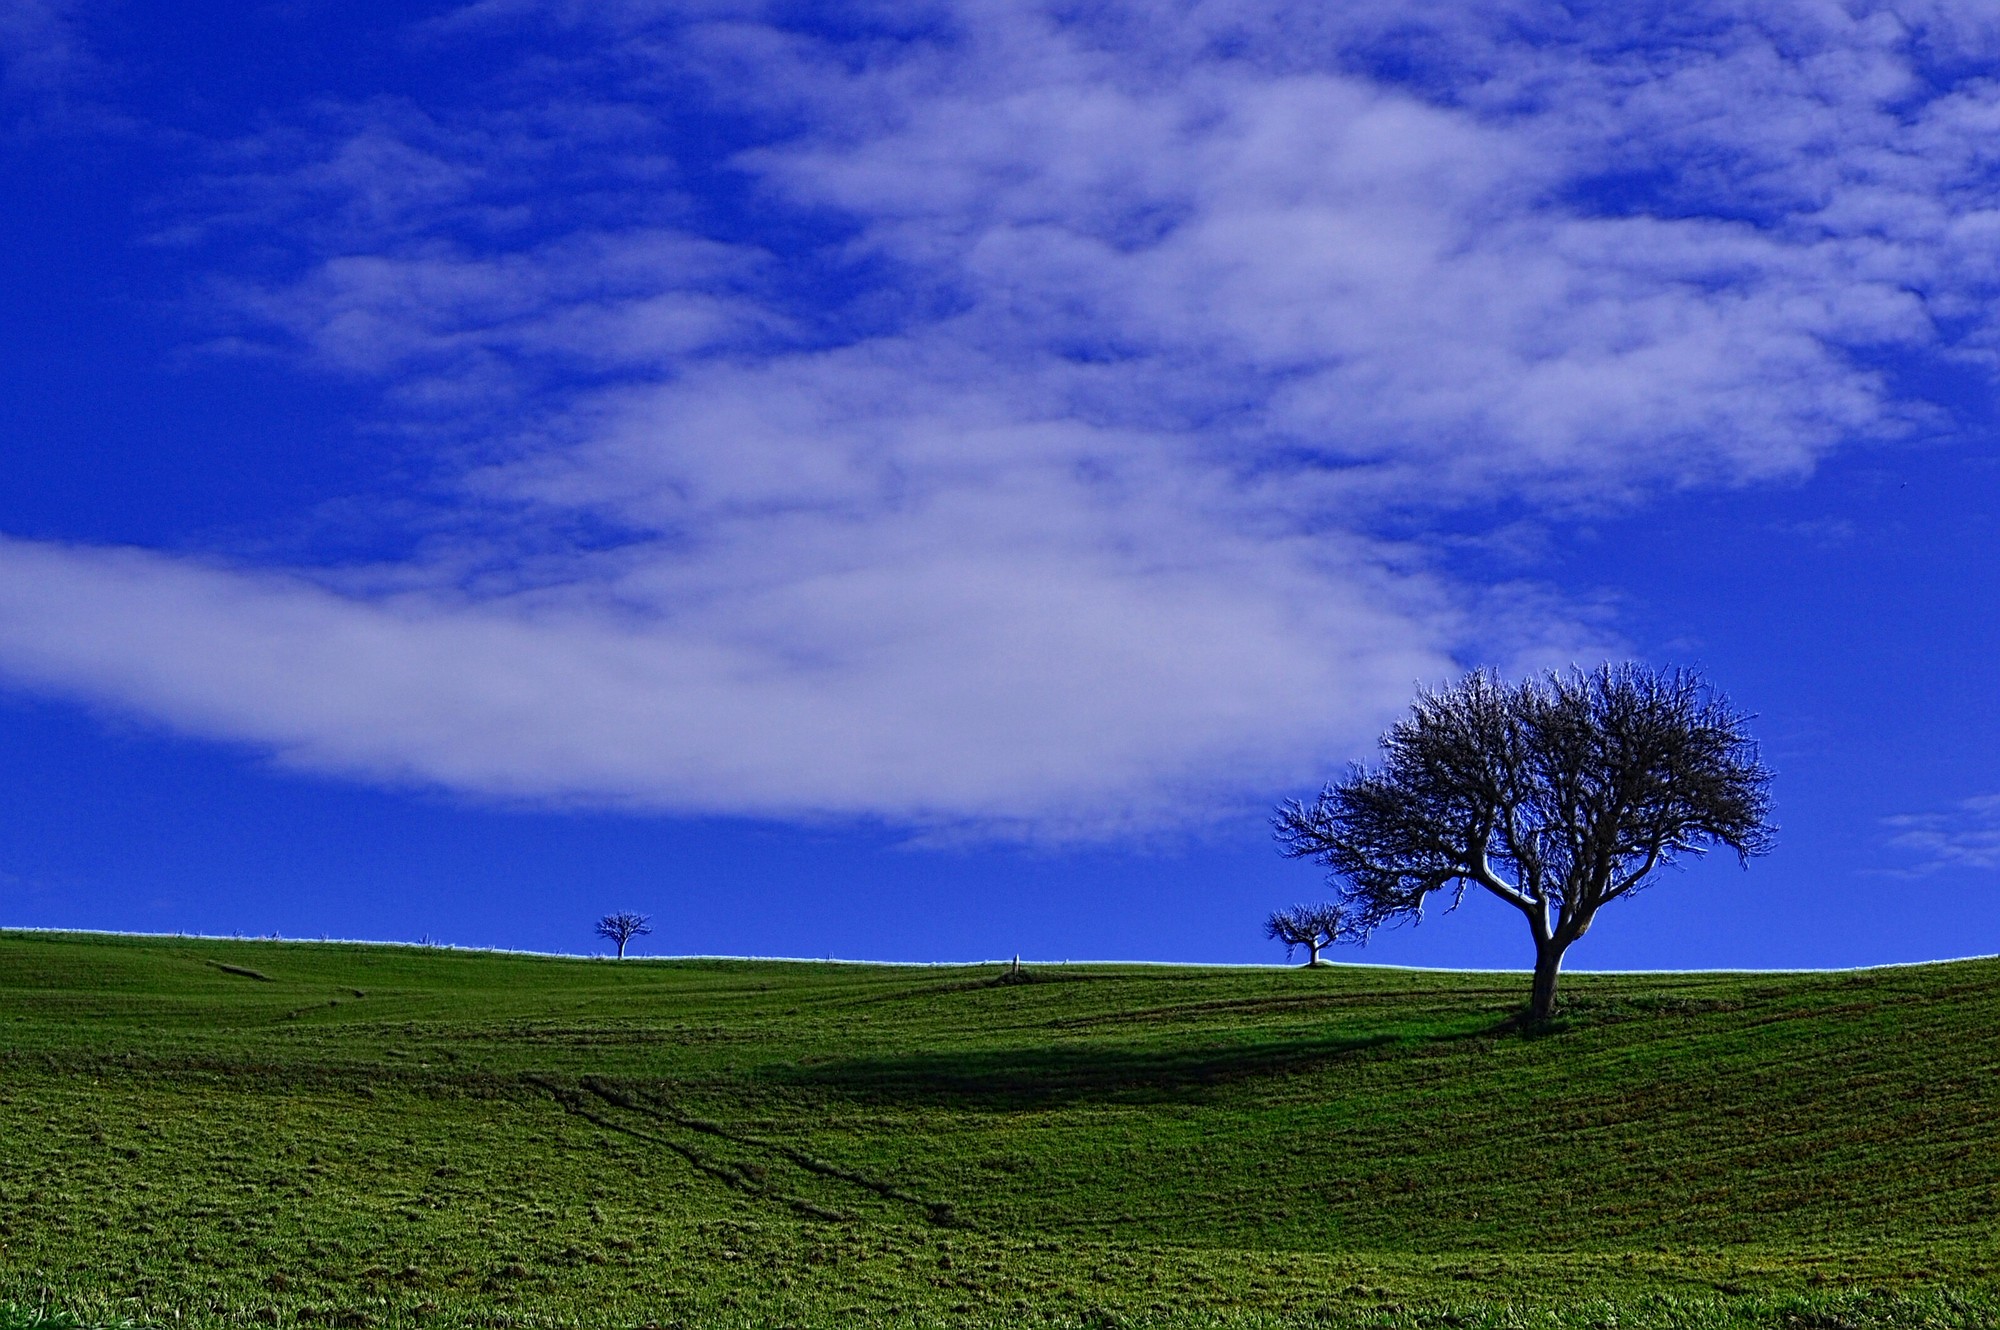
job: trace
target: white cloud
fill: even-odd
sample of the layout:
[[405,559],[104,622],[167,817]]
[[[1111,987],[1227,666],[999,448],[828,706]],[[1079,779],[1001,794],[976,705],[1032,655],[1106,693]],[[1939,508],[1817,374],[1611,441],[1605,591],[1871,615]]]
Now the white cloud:
[[0,545],[0,614],[15,679],[118,700],[191,732],[252,741],[305,768],[432,783],[507,798],[563,798],[675,811],[875,817],[926,825],[975,821],[1059,834],[1201,817],[1231,783],[1310,779],[1324,743],[1363,739],[1356,723],[1442,661],[1407,615],[1369,603],[1369,570],[1325,570],[1326,550],[1275,551],[1261,545],[1187,551],[1179,566],[1084,546],[1061,531],[1020,531],[1023,496],[955,493],[919,522],[872,522],[858,537],[819,517],[761,525],[693,560],[652,557],[576,584],[495,603],[417,592],[361,601],[288,576],[224,574],[148,554]]
[[[1949,73],[1993,56],[2000,37],[1973,7],[1679,6],[1671,23],[1618,5],[1555,22],[1530,5],[1188,6],[1172,18],[1104,9],[1082,23],[999,2],[869,15],[841,40],[786,29],[751,7],[475,5],[455,27],[548,22],[550,51],[506,104],[321,108],[227,151],[184,235],[291,245],[289,267],[222,274],[231,329],[342,373],[371,376],[460,456],[457,534],[403,565],[311,574],[17,542],[0,547],[0,667],[22,682],[139,710],[190,732],[263,744],[294,764],[505,796],[776,816],[855,816],[1066,834],[1160,825],[1313,780],[1452,662],[1560,663],[1603,637],[1529,589],[1447,585],[1430,573],[1427,543],[1389,543],[1381,518],[1641,500],[1664,489],[1799,474],[1846,441],[1895,438],[1926,419],[1872,368],[1882,355],[1988,358],[1999,217],[1992,83]],[[698,85],[714,111],[768,127],[723,172],[744,191],[723,223],[658,145]]]
[[440,245],[398,255],[344,254],[321,263],[299,284],[278,293],[240,285],[233,293],[237,308],[290,335],[322,361],[345,370],[375,375],[458,367],[490,357],[548,357],[585,370],[655,369],[688,355],[773,331],[774,315],[716,286],[754,274],[760,256],[670,230],[570,236],[528,252],[477,256]]

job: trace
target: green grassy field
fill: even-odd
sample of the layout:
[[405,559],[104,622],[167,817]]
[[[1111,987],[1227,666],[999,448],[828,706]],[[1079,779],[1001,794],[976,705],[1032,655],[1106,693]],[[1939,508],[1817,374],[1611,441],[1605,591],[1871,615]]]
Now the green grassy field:
[[1558,1026],[1525,1036],[1505,1024],[1525,996],[1521,977],[1360,969],[1039,967],[1021,984],[988,969],[697,961],[587,961],[418,948],[0,933],[0,1330],[35,1324],[402,1326],[1815,1326],[2000,1326],[2000,961],[1817,975],[1572,976]]

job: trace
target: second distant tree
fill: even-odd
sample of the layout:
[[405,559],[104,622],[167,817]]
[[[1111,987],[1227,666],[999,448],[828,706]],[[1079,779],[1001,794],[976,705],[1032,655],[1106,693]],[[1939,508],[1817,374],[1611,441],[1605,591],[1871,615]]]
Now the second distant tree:
[[1304,947],[1308,953],[1307,966],[1320,965],[1322,948],[1343,942],[1358,942],[1365,939],[1365,934],[1351,923],[1347,914],[1339,904],[1328,902],[1315,905],[1296,904],[1287,909],[1275,911],[1266,920],[1267,937],[1286,943],[1288,960],[1297,948]]
[[602,916],[595,926],[595,933],[615,944],[618,958],[623,959],[628,944],[633,938],[651,933],[649,916],[630,911],[619,911]]

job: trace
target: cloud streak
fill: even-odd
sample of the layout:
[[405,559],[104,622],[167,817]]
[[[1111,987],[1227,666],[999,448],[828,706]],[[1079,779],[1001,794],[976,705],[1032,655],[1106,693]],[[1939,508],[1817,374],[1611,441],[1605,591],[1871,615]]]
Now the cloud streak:
[[1891,832],[1887,844],[1914,857],[1915,862],[1898,873],[1904,876],[1925,876],[1942,871],[1962,869],[1989,871],[2000,869],[2000,795],[1986,795],[1965,799],[1948,811],[1939,813],[1903,814],[1883,819]]
[[[756,7],[474,5],[428,40],[529,33],[548,53],[501,94],[349,103],[228,146],[178,234],[219,260],[211,287],[227,340],[378,382],[417,446],[445,460],[444,531],[395,565],[304,570],[16,542],[0,546],[0,668],[22,683],[138,710],[190,732],[263,745],[293,764],[508,797],[779,817],[862,817],[1068,836],[1184,822],[1309,779],[1364,743],[1418,681],[1475,661],[1543,665],[1604,649],[1600,635],[1531,595],[1439,577],[1427,531],[1805,473],[1833,447],[1944,428],[1934,407],[1896,392],[1879,367],[1892,356],[1990,369],[2000,196],[1991,134],[2000,99],[1974,71],[2000,41],[1971,5],[1849,11],[1805,4],[1585,10],[1555,29],[1532,6],[1186,6],[1169,22],[1109,8],[1082,23],[1024,2],[853,16],[838,35],[789,27]],[[696,114],[736,137],[710,161],[670,146]]]
[[0,87],[13,94],[46,91],[64,82],[87,60],[74,27],[71,5],[59,0],[12,0],[0,13]]
[[[1092,561],[1000,531],[990,547],[868,551],[840,542],[836,559],[814,557],[827,535],[803,530],[764,556],[725,550],[716,569],[647,563],[536,597],[473,604],[420,593],[361,600],[281,575],[224,574],[137,552],[0,545],[0,617],[39,626],[38,642],[13,642],[7,662],[16,679],[120,700],[186,730],[271,746],[284,762],[311,769],[439,785],[509,799],[559,799],[652,809],[791,817],[856,816],[929,826],[978,820],[1049,832],[1086,832],[1113,815],[1143,826],[1187,817],[1170,798],[1269,775],[1273,761],[1306,779],[1328,721],[1297,723],[1302,697],[1339,723],[1441,664],[1422,634],[1358,596],[1328,602],[1323,577],[1272,564],[1267,549],[1204,553],[1183,568],[1137,568],[1111,554]],[[987,516],[965,506],[940,517],[974,525]],[[1294,649],[1304,631],[1321,635],[1321,652]],[[890,530],[871,539],[894,546],[907,538]]]

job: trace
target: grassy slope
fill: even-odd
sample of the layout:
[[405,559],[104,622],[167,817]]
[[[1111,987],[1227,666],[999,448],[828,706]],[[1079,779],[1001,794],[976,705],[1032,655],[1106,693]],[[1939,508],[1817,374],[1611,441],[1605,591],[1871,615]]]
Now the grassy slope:
[[2000,1324],[2000,962],[1808,976],[1576,976],[1563,1029],[1531,1039],[1499,1028],[1523,994],[1514,978],[1380,970],[1041,969],[1036,983],[994,984],[998,971],[725,962],[597,962],[388,947],[0,934],[0,1300],[186,1324],[585,1325],[925,1323],[1540,1324]]

